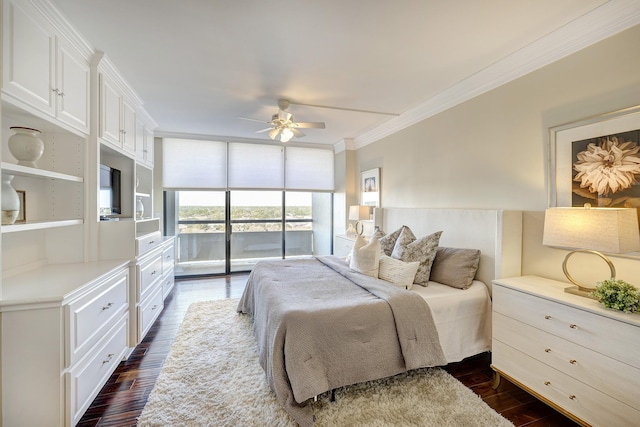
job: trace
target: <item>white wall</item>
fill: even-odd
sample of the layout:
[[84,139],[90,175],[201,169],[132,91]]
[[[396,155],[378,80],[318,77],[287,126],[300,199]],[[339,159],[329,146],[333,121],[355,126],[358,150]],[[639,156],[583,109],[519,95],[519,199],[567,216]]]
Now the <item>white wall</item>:
[[[377,167],[381,168],[381,207],[495,208],[524,210],[523,274],[534,274],[566,281],[561,269],[562,260],[567,251],[542,247],[542,223],[547,202],[547,160],[548,129],[554,126],[640,104],[640,25],[588,48],[356,151],[352,179],[357,180],[358,172]],[[599,258],[578,259],[569,265],[578,280],[594,282],[608,278],[606,265],[599,266]],[[614,258],[619,277],[640,285],[640,261]]]

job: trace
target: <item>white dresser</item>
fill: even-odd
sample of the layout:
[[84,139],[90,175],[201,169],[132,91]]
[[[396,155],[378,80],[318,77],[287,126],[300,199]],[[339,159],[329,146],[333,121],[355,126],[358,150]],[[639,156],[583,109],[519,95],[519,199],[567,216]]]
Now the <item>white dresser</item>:
[[534,276],[525,276],[493,281],[493,322],[492,367],[495,371],[581,424],[606,427],[640,425],[640,315],[606,309],[597,301],[563,292],[568,284]]

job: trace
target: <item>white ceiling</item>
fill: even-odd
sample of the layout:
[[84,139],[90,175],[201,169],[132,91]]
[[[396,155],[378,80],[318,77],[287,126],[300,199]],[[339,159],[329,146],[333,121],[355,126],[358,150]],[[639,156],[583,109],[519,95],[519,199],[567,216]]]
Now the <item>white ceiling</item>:
[[[439,107],[444,94],[457,93],[460,100],[488,87],[485,81],[491,73],[501,73],[519,53],[526,54],[533,64],[564,41],[571,44],[561,54],[583,47],[576,39],[562,34],[563,29],[580,30],[580,23],[598,21],[612,10],[639,6],[636,0],[545,0],[525,1],[501,0],[353,0],[268,0],[52,0],[96,50],[104,50],[145,103],[145,107],[158,124],[158,133],[268,139],[267,134],[254,132],[267,126],[237,118],[241,116],[267,120],[277,111],[277,99],[284,98],[297,103],[401,114],[397,116],[293,105],[289,109],[297,121],[325,121],[326,129],[305,129],[306,137],[293,141],[334,145],[349,139],[370,141],[380,129],[402,127]],[[596,31],[595,38],[607,37],[612,30]],[[544,41],[555,40],[553,47],[545,48]],[[492,76],[494,81],[511,77]],[[596,42],[587,37],[582,44]]]

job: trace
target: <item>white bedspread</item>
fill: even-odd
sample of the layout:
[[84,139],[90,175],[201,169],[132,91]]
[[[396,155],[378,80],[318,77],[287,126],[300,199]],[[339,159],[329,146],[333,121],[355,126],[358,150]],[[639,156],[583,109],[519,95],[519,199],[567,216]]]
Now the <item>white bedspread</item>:
[[474,281],[470,288],[463,290],[457,289],[435,282],[430,282],[428,287],[414,285],[412,291],[417,293],[427,300],[439,335],[440,343],[448,363],[460,361],[465,358],[491,349],[491,302],[488,290],[482,282]]

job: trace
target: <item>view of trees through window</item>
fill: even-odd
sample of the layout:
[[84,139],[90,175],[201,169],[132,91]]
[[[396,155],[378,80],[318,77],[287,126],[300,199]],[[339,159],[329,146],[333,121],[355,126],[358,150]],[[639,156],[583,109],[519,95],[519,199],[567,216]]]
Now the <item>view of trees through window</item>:
[[[282,193],[271,191],[260,192],[254,191],[231,192],[231,216],[233,232],[270,231],[282,231]],[[179,233],[223,233],[225,217],[225,192],[191,191],[180,191],[179,196]],[[285,224],[287,231],[312,229],[312,212],[311,193],[286,193]]]

